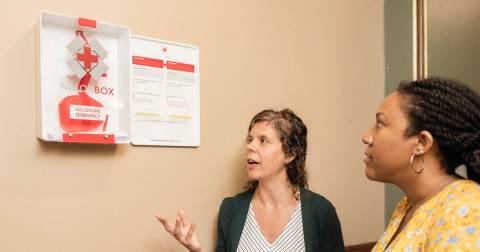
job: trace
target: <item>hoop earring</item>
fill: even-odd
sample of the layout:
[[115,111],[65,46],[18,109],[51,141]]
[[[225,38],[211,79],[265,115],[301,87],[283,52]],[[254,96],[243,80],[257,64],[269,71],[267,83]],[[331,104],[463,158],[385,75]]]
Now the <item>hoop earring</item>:
[[421,174],[423,171],[425,167],[425,163],[423,155],[421,157],[421,164],[422,162],[421,168],[420,170],[416,170],[414,164],[413,165],[414,158],[417,156],[413,153],[410,159],[410,164],[411,166],[413,171],[417,174]]

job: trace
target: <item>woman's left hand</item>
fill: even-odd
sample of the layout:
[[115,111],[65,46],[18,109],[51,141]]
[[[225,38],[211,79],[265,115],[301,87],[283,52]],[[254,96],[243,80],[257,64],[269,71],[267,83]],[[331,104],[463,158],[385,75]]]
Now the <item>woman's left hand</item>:
[[156,218],[161,222],[167,232],[171,234],[178,241],[190,251],[193,252],[201,252],[202,250],[201,246],[195,232],[196,227],[195,223],[190,223],[186,217],[183,211],[179,211],[176,218],[175,226],[169,222],[166,217],[158,214],[156,214]]

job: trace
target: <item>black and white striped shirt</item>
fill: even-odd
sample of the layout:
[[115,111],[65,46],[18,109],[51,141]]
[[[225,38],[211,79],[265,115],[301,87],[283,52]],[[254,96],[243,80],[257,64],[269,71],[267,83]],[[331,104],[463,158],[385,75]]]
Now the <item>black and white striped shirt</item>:
[[298,204],[288,223],[283,230],[277,239],[271,244],[266,240],[260,230],[259,226],[256,221],[252,205],[250,204],[246,220],[240,239],[239,244],[237,248],[237,252],[300,252],[304,252],[305,248],[302,217],[301,204]]

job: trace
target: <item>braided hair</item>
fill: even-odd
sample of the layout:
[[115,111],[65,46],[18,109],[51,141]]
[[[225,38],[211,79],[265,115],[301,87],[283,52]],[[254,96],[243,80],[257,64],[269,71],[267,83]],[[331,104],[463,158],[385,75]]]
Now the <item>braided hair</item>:
[[466,165],[468,178],[480,182],[480,96],[470,88],[456,81],[436,78],[429,78],[400,84],[397,90],[400,94],[408,99],[404,107],[410,122],[410,125],[406,131],[407,137],[417,134],[423,130],[430,132],[434,138],[438,146],[443,165],[447,168],[447,174],[454,174],[457,167],[462,164]]
[[[292,185],[301,188],[308,188],[307,173],[305,166],[307,151],[307,128],[301,119],[291,109],[285,109],[278,111],[271,109],[267,109],[260,112],[253,117],[250,123],[248,131],[250,131],[256,123],[265,122],[270,122],[275,130],[282,144],[282,149],[285,155],[290,156],[296,156],[293,160],[286,165],[287,176]],[[246,187],[248,189],[255,189],[258,185],[258,181],[254,180],[252,181],[248,181]]]

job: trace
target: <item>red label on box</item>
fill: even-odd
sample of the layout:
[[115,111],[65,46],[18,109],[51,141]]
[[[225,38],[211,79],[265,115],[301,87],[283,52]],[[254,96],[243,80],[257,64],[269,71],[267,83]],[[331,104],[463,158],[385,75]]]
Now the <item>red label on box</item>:
[[102,144],[115,144],[115,139],[113,134],[98,134],[78,133],[72,134],[64,133],[63,136],[63,142],[77,143],[81,143]]
[[[59,104],[59,108],[60,124],[63,129],[68,132],[78,132],[91,131],[96,129],[102,124],[105,117],[93,120],[89,119],[89,120],[84,119],[85,117],[92,116],[81,111],[75,111],[75,109],[91,109],[97,107],[99,111],[103,111],[103,105],[99,102],[92,98],[88,96],[88,94],[84,92],[82,93],[65,97]],[[71,115],[72,111],[74,113],[84,113],[77,116]],[[102,113],[98,113],[100,117]]]
[[96,28],[96,21],[94,20],[83,18],[79,18],[78,21],[79,25],[84,26],[90,27],[92,28]]

